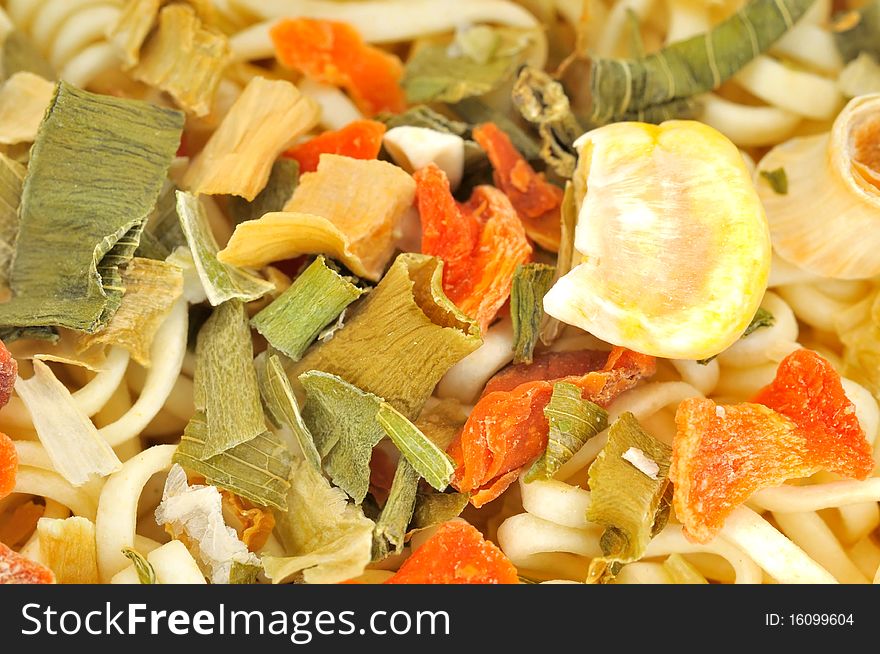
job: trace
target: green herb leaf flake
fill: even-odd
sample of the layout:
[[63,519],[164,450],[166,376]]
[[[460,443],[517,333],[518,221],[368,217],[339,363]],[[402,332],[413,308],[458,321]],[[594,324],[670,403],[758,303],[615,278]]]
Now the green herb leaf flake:
[[290,428],[296,440],[298,446],[305,459],[317,470],[321,470],[321,461],[312,436],[301,415],[298,403],[278,355],[271,354],[266,358],[265,365],[258,368],[258,379],[261,395],[270,415],[277,424],[283,424]]
[[19,209],[20,225],[10,276],[13,300],[0,306],[0,324],[27,326],[61,326],[92,333],[106,324],[119,305],[124,290],[120,283],[118,267],[129,260],[137,247],[139,234],[157,199],[167,171],[178,145],[183,124],[183,114],[142,102],[89,93],[60,82],[33,145]]
[[207,429],[204,447],[196,456],[203,460],[209,458],[256,437],[266,431],[253,358],[252,338],[243,304],[237,301],[229,301],[217,307],[199,332],[196,348],[196,366],[194,378],[194,400],[196,409],[205,413]]
[[333,322],[345,308],[365,292],[327,265],[323,256],[319,256],[279,297],[256,315],[251,322],[252,326],[265,337],[273,347],[295,361],[299,360],[309,346],[327,325]]
[[[627,412],[621,415],[609,430],[608,442],[589,469],[589,481],[591,492],[591,502],[587,512],[587,520],[606,527],[599,542],[605,556],[592,560],[589,576],[591,580],[603,580],[617,572],[619,565],[638,560],[643,554],[654,533],[655,524],[665,519],[668,509],[664,500],[668,485],[668,473],[671,457],[671,448],[646,433],[632,414]],[[639,468],[633,461],[644,462]]]
[[767,181],[776,194],[783,195],[787,195],[788,191],[788,179],[784,168],[780,168],[770,171],[761,171],[760,176]]
[[197,412],[188,424],[173,458],[174,462],[205,477],[209,484],[224,488],[257,504],[286,510],[292,457],[284,443],[270,431],[264,431],[254,438],[214,456],[204,457],[202,453],[208,444],[208,428],[203,412]]
[[382,399],[370,393],[365,392],[337,376],[319,371],[311,371],[298,376],[308,399],[303,410],[303,418],[313,437],[318,451],[324,461],[324,466],[332,481],[359,504],[363,501],[368,489],[370,472],[369,465],[373,447],[384,437],[385,433],[376,418]]
[[122,554],[131,561],[134,566],[136,573],[141,584],[150,585],[157,583],[156,575],[153,566],[149,563],[145,557],[133,549],[129,548],[122,548]]
[[419,530],[441,524],[459,516],[467,505],[470,495],[466,493],[419,493],[416,497],[416,504],[410,526],[410,530]]
[[461,313],[445,295],[442,288],[442,260],[419,254],[400,254],[378,286],[349,311],[346,326],[331,339],[312,347],[289,372],[292,379],[303,372],[318,370],[338,376],[360,389],[382,398],[410,420],[415,419],[445,372],[481,344],[478,327],[473,320]]
[[266,186],[251,202],[239,196],[227,196],[227,210],[236,224],[252,220],[257,220],[267,213],[276,212],[281,212],[294,193],[299,179],[299,165],[296,160],[281,158],[274,163]]
[[213,306],[217,306],[229,300],[237,299],[245,301],[253,301],[274,290],[273,284],[233,266],[222,263],[217,258],[219,247],[212,233],[205,210],[198,198],[190,193],[179,191],[175,194],[177,198],[177,209],[183,231],[192,254],[200,278],[209,301]]
[[553,266],[532,263],[517,266],[514,274],[511,291],[511,303],[510,308],[514,333],[514,363],[531,363],[535,346],[539,338],[541,325],[544,318],[543,297],[549,290],[554,280],[555,270]]
[[608,415],[606,411],[594,403],[582,398],[582,392],[576,385],[566,382],[557,382],[554,386],[550,402],[544,409],[544,414],[549,423],[549,435],[547,448],[544,453],[531,467],[524,478],[526,482],[549,479],[589,440],[608,427]]
[[[474,39],[467,40],[467,36],[463,37],[468,45],[466,49],[455,43],[439,43],[426,45],[418,49],[406,64],[405,74],[402,84],[410,103],[429,102],[443,102],[454,103],[468,97],[485,95],[511,78],[518,66],[522,64],[530,46],[531,34],[527,31],[499,28],[476,27],[471,30],[481,30],[479,43]],[[490,37],[495,43],[489,43],[485,29],[491,31]]]
[[372,557],[373,561],[380,561],[388,556],[402,551],[409,523],[413,514],[420,475],[405,458],[401,458],[397,466],[388,498],[376,522],[373,534]]

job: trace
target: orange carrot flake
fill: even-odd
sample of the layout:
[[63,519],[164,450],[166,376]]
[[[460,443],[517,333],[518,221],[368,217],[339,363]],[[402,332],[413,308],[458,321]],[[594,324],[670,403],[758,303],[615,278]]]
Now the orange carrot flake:
[[6,497],[12,493],[15,486],[18,463],[18,456],[13,441],[0,431],[0,499]]
[[0,543],[0,585],[5,584],[50,584],[55,583],[55,577],[51,570],[19,554],[4,544]]
[[11,396],[17,375],[18,370],[16,361],[11,355],[4,343],[0,340],[0,407],[6,406]]
[[386,584],[518,584],[518,579],[516,568],[496,545],[484,539],[477,529],[465,522],[456,520],[445,523],[420,547],[405,561],[396,574],[387,580]]
[[494,171],[494,182],[507,195],[522,221],[529,237],[546,249],[558,252],[561,236],[561,207],[563,196],[562,189],[546,181],[543,175],[536,172],[516,149],[507,134],[493,123],[486,123],[473,130],[473,137],[486,152]]
[[400,112],[405,109],[406,103],[400,81],[403,74],[403,66],[398,58],[366,43],[354,28],[343,22],[302,18],[281,20],[270,31],[278,60],[286,67],[297,69],[313,80],[344,88],[363,112],[371,116],[381,111]]
[[807,477],[823,469],[862,480],[872,472],[874,465],[870,446],[858,421],[854,406],[845,394],[839,376],[829,363],[812,350],[799,349],[782,360],[773,382],[758,393],[753,404],[719,406],[710,400],[693,398],[680,403],[676,415],[677,432],[674,440],[670,477],[675,487],[674,507],[688,534],[698,542],[707,542],[716,534],[729,514],[758,490],[778,485],[790,479]]
[[414,174],[417,185],[417,204],[422,223],[422,253],[438,256],[444,261],[443,285],[445,293],[464,313],[477,321],[484,333],[509,297],[516,265],[529,261],[532,251],[521,222],[509,200],[501,191],[490,186],[477,186],[468,202],[461,204],[456,203],[451,194],[448,180],[444,172],[432,163]]
[[763,405],[745,403],[737,405],[721,406],[705,398],[691,398],[680,403],[676,413],[676,432],[669,476],[674,486],[673,502],[676,515],[693,541],[708,543],[721,528],[727,516],[759,489],[779,485],[788,479],[809,476],[819,469],[805,460],[806,445],[804,435],[793,421]]
[[[531,364],[515,366],[516,373],[499,373],[500,381],[490,381],[461,431],[446,451],[456,464],[452,485],[460,491],[471,493],[470,502],[477,508],[497,498],[514,482],[522,468],[544,452],[548,443],[549,427],[544,411],[552,396],[553,386],[556,381],[572,382],[581,388],[583,397],[604,406],[640,380],[653,374],[655,369],[655,358],[638,354],[622,348],[615,348],[606,358],[605,366],[597,370],[603,361],[592,352],[566,353],[565,358],[553,362],[549,357],[538,358]],[[514,380],[525,380],[511,388]],[[556,372],[559,376],[553,378],[546,376]],[[535,380],[535,375],[546,375]]]
[[284,156],[296,160],[299,164],[301,173],[317,171],[320,155],[325,153],[346,156],[352,158],[364,160],[376,159],[381,149],[383,136],[387,127],[382,123],[370,120],[359,120],[351,123],[340,130],[334,131],[327,131],[287,151]]
[[854,405],[845,394],[840,377],[828,361],[812,350],[799,349],[786,357],[779,365],[775,379],[757,394],[753,401],[769,407],[794,421],[807,435],[810,460],[825,469],[851,478],[864,479],[873,471],[874,463],[871,447],[859,422]]

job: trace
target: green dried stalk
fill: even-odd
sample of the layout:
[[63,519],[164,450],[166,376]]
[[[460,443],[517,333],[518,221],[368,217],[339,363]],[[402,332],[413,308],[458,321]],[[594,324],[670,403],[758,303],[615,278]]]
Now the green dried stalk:
[[94,333],[108,322],[117,308],[122,296],[118,267],[129,260],[137,247],[139,234],[157,199],[170,164],[178,146],[183,123],[182,113],[141,102],[88,93],[60,82],[34,143],[19,209],[20,225],[10,276],[13,300],[0,306],[0,324],[23,326],[61,326]]
[[[590,121],[597,125],[634,117],[643,112],[642,117],[653,120],[681,109],[680,104],[696,95],[716,88],[767,49],[790,29],[812,4],[815,0],[752,0],[747,6],[708,32],[672,44],[642,59],[596,58],[592,60],[591,80],[592,108]],[[662,108],[658,115],[648,110]]]
[[400,254],[378,286],[350,311],[345,327],[331,339],[312,348],[288,371],[292,379],[303,372],[317,370],[336,375],[359,388],[382,398],[411,420],[416,418],[441,377],[453,365],[480,346],[479,328],[471,319],[461,313],[442,291],[442,263],[439,259],[419,254]]
[[543,479],[549,479],[590,439],[608,427],[608,415],[606,411],[594,403],[582,398],[582,390],[575,385],[565,382],[557,382],[554,386],[550,402],[544,409],[544,414],[549,423],[548,445],[544,453],[531,467],[524,478],[526,482]]
[[257,299],[275,289],[273,284],[233,266],[222,263],[217,258],[219,247],[211,231],[206,212],[197,196],[177,190],[177,209],[182,229],[192,254],[198,272],[209,301],[213,306],[217,306],[229,300],[238,299],[246,302]]
[[514,363],[532,363],[534,348],[538,342],[540,329],[544,318],[543,298],[553,284],[555,273],[555,267],[544,264],[521,264],[515,269],[512,285],[510,310],[513,323],[514,339]]
[[266,430],[253,359],[253,345],[245,308],[241,302],[231,301],[218,306],[199,332],[196,348],[196,366],[194,378],[194,400],[197,411],[204,412],[207,428],[204,449],[196,454],[197,458],[204,460],[257,437]]
[[324,257],[320,255],[283,293],[251,320],[251,324],[275,348],[294,361],[298,360],[326,326],[333,322],[345,308],[365,292],[328,265]]

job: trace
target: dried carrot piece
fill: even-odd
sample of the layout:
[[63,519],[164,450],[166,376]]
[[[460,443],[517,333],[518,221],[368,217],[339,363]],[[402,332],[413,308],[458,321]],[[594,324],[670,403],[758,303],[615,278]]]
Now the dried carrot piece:
[[518,579],[516,568],[496,545],[484,539],[477,529],[465,522],[456,520],[444,523],[434,534],[405,561],[396,574],[384,583],[391,584],[518,584]]
[[826,470],[857,479],[864,479],[873,471],[874,463],[871,447],[859,422],[854,405],[845,394],[839,375],[828,361],[812,350],[800,349],[786,356],[780,364],[773,382],[759,392],[753,401],[769,407],[794,421],[806,433],[810,460]]
[[401,112],[407,107],[400,83],[403,73],[403,66],[398,58],[379,49],[366,44],[354,28],[343,22],[302,18],[281,20],[270,31],[278,60],[285,66],[299,70],[314,80],[344,88],[363,112],[371,116],[382,111]]
[[5,584],[50,584],[55,583],[55,577],[51,570],[19,554],[4,544],[0,543],[0,585]]
[[[607,357],[606,365],[600,370],[585,371],[579,374],[525,381],[508,390],[503,379],[496,387],[505,389],[484,392],[461,431],[446,451],[457,465],[452,484],[459,491],[471,493],[470,502],[477,508],[498,497],[515,480],[520,469],[545,451],[550,427],[543,411],[551,399],[554,381],[566,381],[578,385],[584,398],[605,406],[617,396],[654,372],[655,362],[653,358],[616,347]],[[598,367],[591,352],[580,360],[580,365]],[[535,370],[551,370],[542,361]],[[520,370],[516,375],[524,378],[530,374]]]
[[691,398],[680,403],[676,413],[676,433],[669,476],[674,486],[673,502],[676,514],[693,540],[704,543],[712,539],[732,511],[759,489],[778,485],[789,479],[809,476],[822,468],[809,460],[805,435],[792,420],[761,404],[718,405],[705,398]]
[[18,372],[16,360],[11,355],[3,342],[0,340],[0,407],[5,406],[8,402],[12,392]]
[[787,356],[779,365],[775,379],[754,398],[755,403],[721,407],[706,399],[690,399],[680,404],[676,415],[677,431],[674,442],[670,478],[675,486],[674,502],[676,513],[692,537],[701,542],[709,540],[721,527],[727,515],[758,489],[779,485],[788,479],[801,478],[825,470],[860,479],[867,477],[875,467],[871,449],[855,413],[855,407],[845,394],[838,374],[828,362],[812,350],[800,349]]
[[473,130],[473,137],[486,152],[494,171],[494,182],[507,195],[522,221],[528,235],[544,248],[553,251],[559,251],[561,235],[561,207],[563,196],[562,189],[546,181],[543,174],[538,174],[517,150],[505,132],[491,122],[480,125]]
[[260,507],[230,491],[223,489],[219,489],[225,510],[229,510],[242,525],[238,531],[240,538],[251,552],[258,552],[263,548],[275,526],[275,518],[272,512],[266,508]]
[[283,156],[297,160],[299,164],[301,173],[317,171],[321,153],[336,154],[362,160],[376,159],[381,149],[383,136],[387,128],[383,123],[370,120],[357,120],[337,131],[327,131],[287,151]]
[[521,223],[508,199],[499,190],[489,186],[477,186],[468,202],[458,205],[452,197],[445,173],[433,164],[416,172],[417,193],[416,197],[423,228],[422,251],[441,258],[444,262],[443,286],[447,295],[463,312],[478,321],[484,333],[509,297],[513,274],[518,264],[528,262],[532,252]]
[[535,354],[531,363],[524,363],[509,365],[494,375],[487,383],[483,392],[484,395],[496,391],[510,391],[519,385],[530,381],[549,380],[570,376],[578,376],[601,369],[608,356],[607,352],[590,350],[563,352],[544,352]]
[[13,441],[6,435],[0,432],[0,499],[1,499],[11,494],[15,486],[18,463],[18,456]]

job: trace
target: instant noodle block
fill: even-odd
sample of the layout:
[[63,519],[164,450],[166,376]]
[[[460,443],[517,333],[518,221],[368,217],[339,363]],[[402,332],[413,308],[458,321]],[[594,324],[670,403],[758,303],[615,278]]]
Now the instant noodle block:
[[614,123],[587,133],[576,142],[580,157],[573,181],[579,211],[574,244],[576,266],[550,289],[544,300],[545,311],[553,317],[583,329],[604,340],[646,354],[668,358],[703,359],[719,353],[740,338],[758,308],[767,284],[771,250],[766,217],[741,154],[727,138],[712,128],[696,122],[675,120],[656,125],[633,122]]

